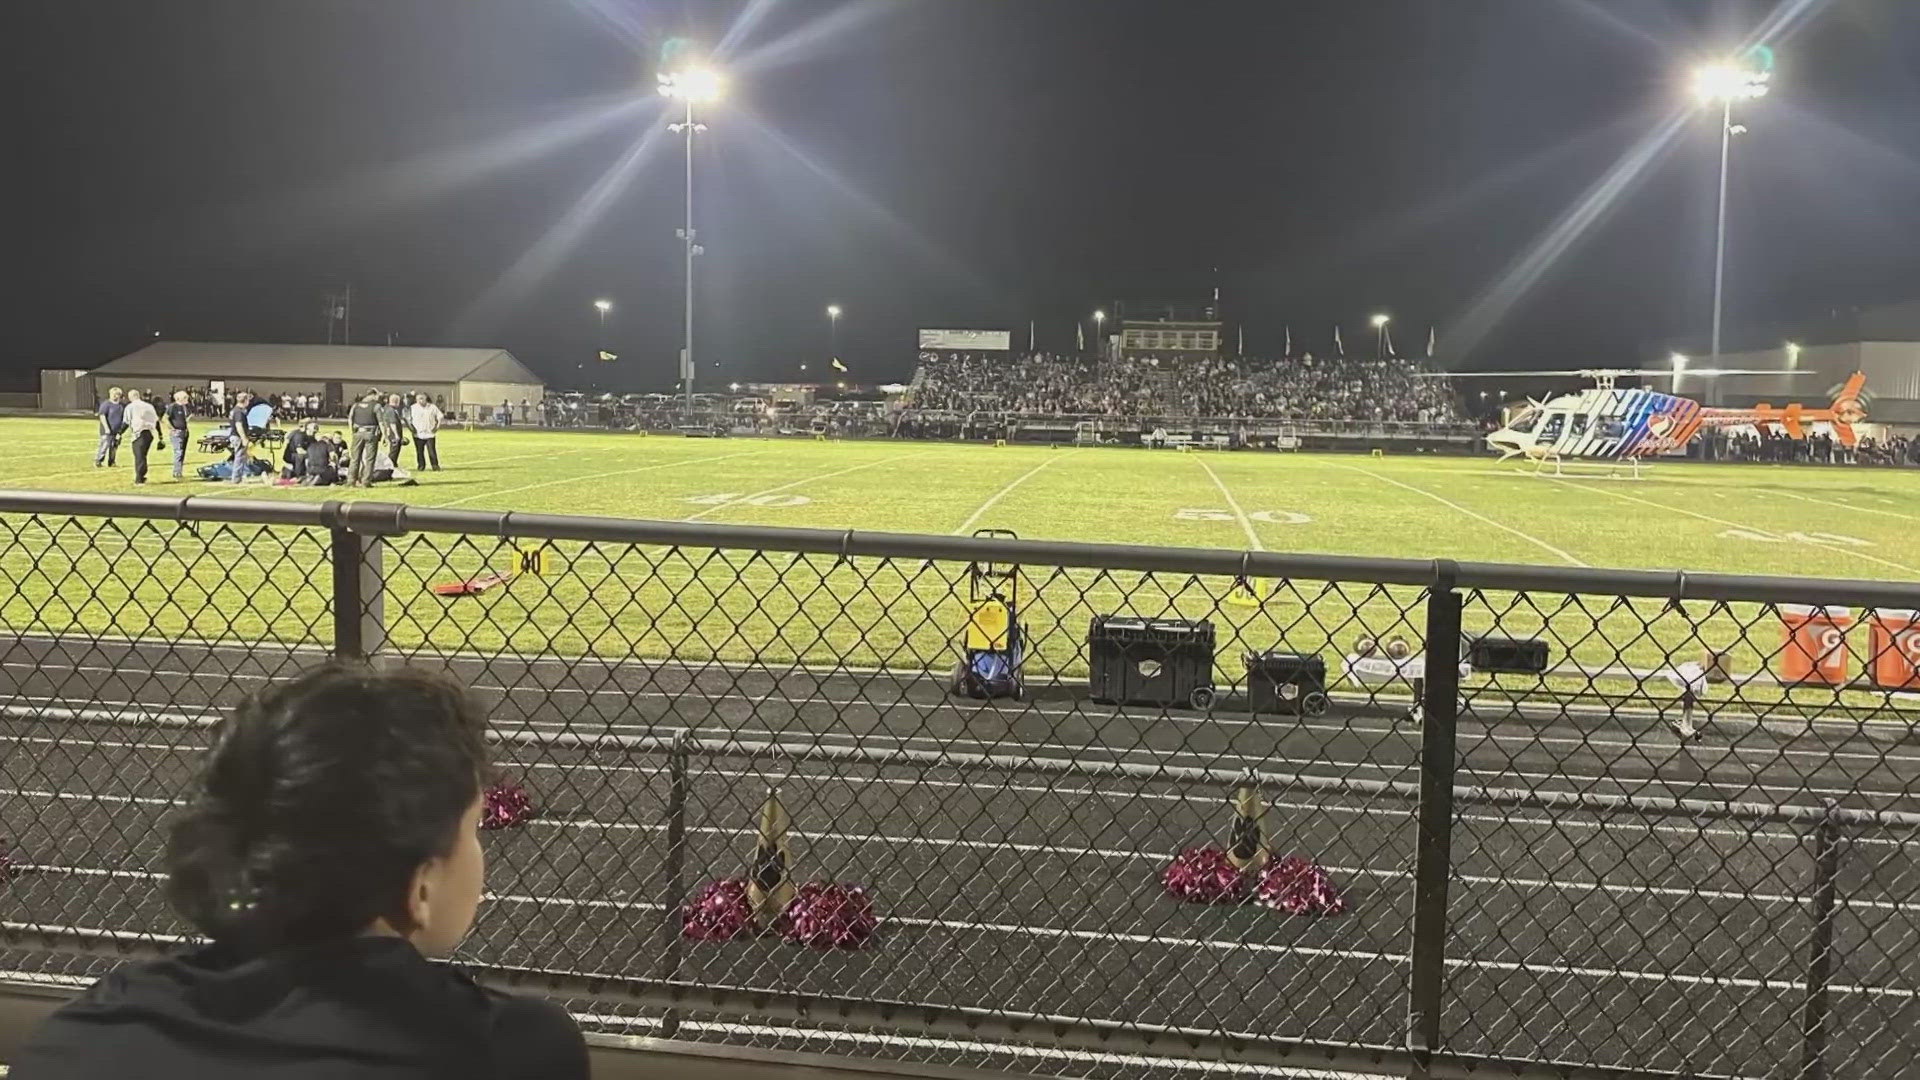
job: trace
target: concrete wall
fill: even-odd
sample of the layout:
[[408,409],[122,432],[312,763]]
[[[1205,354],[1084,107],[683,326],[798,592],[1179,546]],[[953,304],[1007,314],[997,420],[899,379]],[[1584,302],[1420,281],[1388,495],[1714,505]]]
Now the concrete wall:
[[452,398],[456,408],[495,408],[503,401],[511,402],[517,419],[519,405],[523,399],[536,406],[544,397],[544,387],[539,384],[463,381],[457,386],[457,398]]

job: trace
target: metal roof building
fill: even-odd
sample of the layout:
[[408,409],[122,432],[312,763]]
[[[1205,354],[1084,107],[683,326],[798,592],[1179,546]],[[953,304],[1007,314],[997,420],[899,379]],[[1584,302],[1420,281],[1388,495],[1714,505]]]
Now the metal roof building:
[[262,394],[320,394],[331,406],[353,399],[372,387],[388,392],[423,392],[446,399],[450,410],[496,406],[502,402],[539,401],[546,389],[539,378],[504,349],[178,342],[156,342],[89,372],[96,391],[113,384],[163,393],[178,388],[222,382],[228,391],[248,390]]

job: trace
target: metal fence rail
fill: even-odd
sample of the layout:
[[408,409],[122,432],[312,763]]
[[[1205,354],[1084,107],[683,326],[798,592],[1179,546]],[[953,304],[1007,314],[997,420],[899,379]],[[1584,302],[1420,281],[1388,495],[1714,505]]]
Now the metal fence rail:
[[[0,492],[0,835],[17,867],[0,886],[0,972],[83,981],[118,956],[177,945],[185,930],[158,898],[160,822],[181,797],[223,709],[266,682],[332,655],[447,669],[488,705],[502,775],[530,790],[540,816],[489,838],[491,900],[459,959],[493,981],[563,997],[597,1026],[1088,1076],[1287,1069],[1566,1076],[1899,1076],[1916,1054],[1920,960],[1914,858],[1920,851],[1919,647],[1920,585],[1426,562],[457,512],[349,502],[309,505]],[[875,899],[880,928],[863,949],[819,951],[768,936],[689,941],[679,911],[707,882],[744,876],[770,794],[777,792],[795,879],[862,884]],[[969,620],[994,595],[1012,603],[1021,633],[1019,699],[967,697]],[[1162,888],[1169,861],[1204,844],[1250,856],[1237,903],[1183,903]],[[1323,867],[1345,910],[1315,916],[1257,902],[1287,894],[1289,854]],[[1090,646],[1097,616],[1210,623],[1211,658],[1197,662],[1197,630],[1123,626]],[[1249,655],[1278,652],[1324,664],[1324,681],[1274,682]],[[1089,692],[1118,678],[1167,701],[1102,705]],[[492,572],[506,580],[458,600],[430,588]]]

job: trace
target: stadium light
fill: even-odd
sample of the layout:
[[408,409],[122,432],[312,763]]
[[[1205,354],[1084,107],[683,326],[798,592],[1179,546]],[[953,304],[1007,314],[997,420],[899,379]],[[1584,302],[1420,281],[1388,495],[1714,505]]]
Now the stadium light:
[[603,316],[611,310],[613,306],[611,301],[606,299],[596,299],[593,305]]
[[1374,328],[1379,329],[1387,325],[1390,321],[1390,316],[1383,313],[1372,315],[1370,322]]
[[836,304],[830,304],[826,309],[826,313],[830,319],[836,319],[842,314],[842,310],[840,306]]
[[726,84],[724,76],[714,68],[702,65],[687,68],[680,71],[661,73],[658,77],[659,92],[666,96],[686,100],[689,105],[713,103],[724,96]]
[[1791,341],[1785,343],[1784,348],[1789,370],[1796,369],[1798,365],[1803,349],[1800,345]]
[[730,391],[737,393],[741,388],[741,386],[738,382],[730,383]]
[[1376,313],[1370,317],[1370,324],[1376,331],[1376,359],[1383,360],[1387,358],[1386,334],[1391,318],[1387,313]]
[[694,327],[694,257],[704,252],[696,240],[694,221],[694,137],[707,130],[707,125],[695,122],[695,106],[716,102],[723,96],[726,84],[725,76],[713,67],[696,64],[679,70],[659,73],[657,77],[659,93],[685,102],[684,120],[669,125],[669,130],[685,137],[685,224],[680,234],[684,247],[684,273],[685,281],[683,346],[680,369],[687,409],[692,409],[695,366],[693,345]]
[[[1729,161],[1731,136],[1746,131],[1745,125],[1735,125],[1732,111],[1734,102],[1756,99],[1767,93],[1771,76],[1767,68],[1729,61],[1720,61],[1697,66],[1692,73],[1692,89],[1695,100],[1704,107],[1720,106],[1720,149],[1716,227],[1711,346],[1712,361],[1717,364],[1721,356]],[[1763,62],[1770,65],[1770,52]]]

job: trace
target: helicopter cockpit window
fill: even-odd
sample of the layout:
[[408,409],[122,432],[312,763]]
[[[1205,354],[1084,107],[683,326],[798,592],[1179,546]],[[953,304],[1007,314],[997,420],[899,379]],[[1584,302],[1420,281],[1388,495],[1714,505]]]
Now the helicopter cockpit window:
[[1591,417],[1585,413],[1577,413],[1572,416],[1570,428],[1570,435],[1575,438],[1586,436]]
[[1596,426],[1596,432],[1599,437],[1607,439],[1615,439],[1624,438],[1626,434],[1626,426],[1624,421],[1621,417],[1609,416],[1600,418]]
[[1540,415],[1538,411],[1530,409],[1524,411],[1508,425],[1510,430],[1519,433],[1531,433],[1538,422]]
[[1550,442],[1559,438],[1565,425],[1566,414],[1557,412],[1549,415],[1538,436],[1538,440],[1544,442]]

